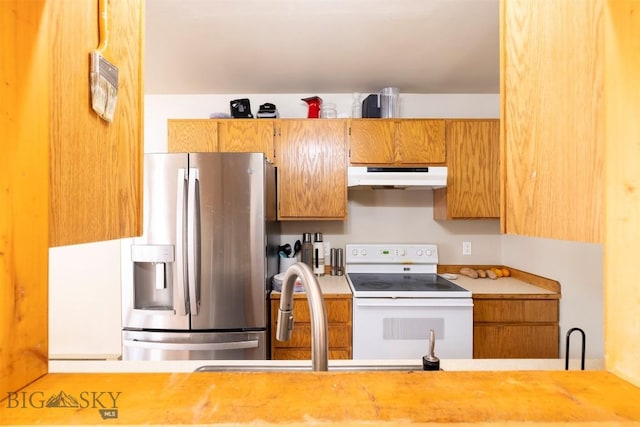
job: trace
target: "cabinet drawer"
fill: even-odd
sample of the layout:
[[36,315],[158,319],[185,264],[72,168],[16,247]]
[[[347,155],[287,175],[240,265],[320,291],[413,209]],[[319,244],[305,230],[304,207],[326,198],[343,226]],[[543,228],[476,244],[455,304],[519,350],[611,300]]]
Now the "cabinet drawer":
[[484,324],[474,326],[474,345],[473,358],[559,358],[559,325],[536,325]]
[[559,318],[558,300],[483,300],[474,300],[474,322],[558,322]]
[[[279,348],[294,348],[296,347],[311,348],[312,337],[310,324],[301,324],[295,323],[290,340],[282,342],[274,338],[273,342],[273,346]],[[328,329],[328,335],[329,347],[351,347],[351,325],[346,325],[338,324],[336,325],[330,325]]]
[[[327,319],[328,323],[351,323],[351,299],[345,298],[343,299],[333,299],[325,300],[325,304],[327,315]],[[293,308],[293,314],[296,323],[306,323],[310,322],[310,315],[308,303],[307,299],[294,299]],[[277,318],[280,300],[272,300],[272,323],[275,325]]]

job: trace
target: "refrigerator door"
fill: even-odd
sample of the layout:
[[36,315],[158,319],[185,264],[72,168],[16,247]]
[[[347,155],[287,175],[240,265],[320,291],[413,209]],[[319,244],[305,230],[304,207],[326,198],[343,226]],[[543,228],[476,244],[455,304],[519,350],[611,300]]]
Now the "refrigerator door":
[[[191,330],[267,329],[267,312],[267,247],[266,174],[267,166],[263,153],[191,153],[189,160],[189,200],[187,206],[187,251],[190,294]],[[274,169],[269,166],[269,170],[275,175]]]
[[123,331],[123,360],[262,360],[266,359],[266,332],[225,332],[215,333],[171,332]]
[[123,270],[122,290],[123,310],[122,315],[124,328],[188,330],[190,320],[187,307],[188,295],[184,271],[184,260],[182,256],[186,233],[182,219],[186,214],[188,154],[146,154],[144,159],[144,187],[143,236],[133,239],[130,248],[123,250]]

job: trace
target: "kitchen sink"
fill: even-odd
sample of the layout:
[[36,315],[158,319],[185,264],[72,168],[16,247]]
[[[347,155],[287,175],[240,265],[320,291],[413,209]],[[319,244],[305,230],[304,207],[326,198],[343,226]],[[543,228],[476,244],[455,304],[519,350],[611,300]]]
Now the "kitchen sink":
[[[312,371],[312,367],[310,363],[277,363],[278,361],[268,361],[264,363],[228,364],[218,364],[204,365],[197,368],[194,372],[297,372]],[[328,371],[350,372],[361,371],[411,371],[422,370],[422,364],[409,364],[381,363],[377,364],[361,363],[330,363],[328,367]],[[284,362],[292,362],[290,361],[281,361]]]

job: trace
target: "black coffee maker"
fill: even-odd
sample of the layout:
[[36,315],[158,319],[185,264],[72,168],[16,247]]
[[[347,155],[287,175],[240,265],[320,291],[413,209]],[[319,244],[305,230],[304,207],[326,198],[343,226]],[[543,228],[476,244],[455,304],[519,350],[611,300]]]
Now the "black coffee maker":
[[250,101],[246,97],[242,99],[238,99],[230,101],[230,110],[232,118],[254,118],[251,112]]

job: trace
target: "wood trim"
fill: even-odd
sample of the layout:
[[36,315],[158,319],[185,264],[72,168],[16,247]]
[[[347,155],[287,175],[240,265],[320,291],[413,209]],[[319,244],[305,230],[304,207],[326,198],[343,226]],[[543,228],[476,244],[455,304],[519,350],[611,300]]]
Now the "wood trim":
[[508,268],[511,273],[511,277],[542,288],[557,293],[559,298],[561,294],[561,286],[558,281],[533,274],[507,266],[497,265],[438,265],[438,273],[452,273],[457,274],[462,267],[470,267],[474,269],[489,269],[493,267]]
[[[0,145],[0,262],[0,401],[6,398],[8,392],[14,392],[46,374],[48,369],[48,255],[49,161],[51,72],[50,41],[47,29],[51,1],[2,0],[0,4],[0,59],[2,79],[0,87],[0,127],[3,136]],[[0,419],[4,425],[5,415],[0,413]]]

